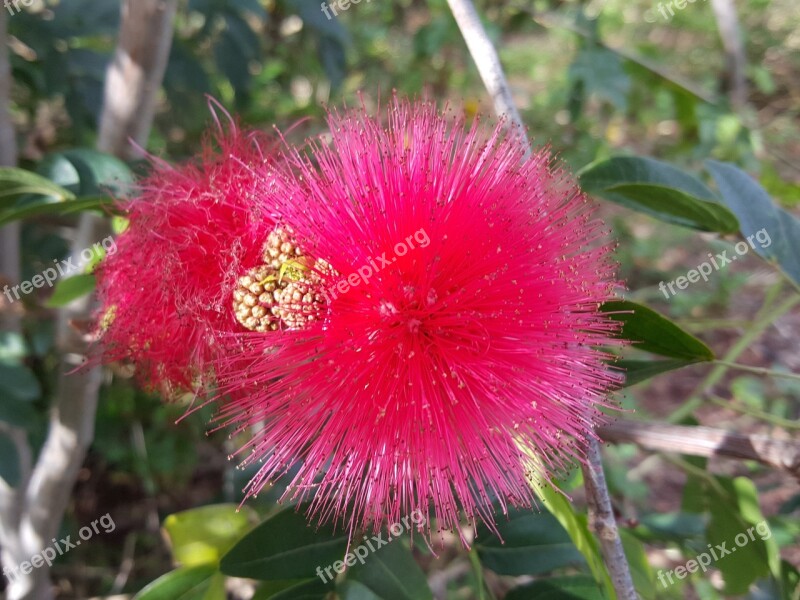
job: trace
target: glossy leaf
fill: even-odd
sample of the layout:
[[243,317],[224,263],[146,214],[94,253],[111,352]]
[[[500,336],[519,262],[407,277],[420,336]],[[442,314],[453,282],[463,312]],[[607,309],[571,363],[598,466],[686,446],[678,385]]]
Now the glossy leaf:
[[95,196],[106,196],[110,193],[120,193],[126,191],[133,182],[133,175],[129,167],[116,157],[89,148],[77,148],[63,151],[47,156],[39,165],[38,172],[54,182],[73,191],[78,197]]
[[21,198],[28,196],[40,196],[50,198],[52,202],[62,202],[75,197],[71,192],[43,177],[32,172],[17,168],[7,167],[0,167],[0,209],[5,210],[12,206]]
[[629,387],[663,373],[686,367],[695,363],[682,360],[655,360],[651,361],[643,360],[629,360],[619,360],[613,363],[614,367],[623,371],[625,376],[625,380],[622,387]]
[[536,575],[549,572],[564,566],[584,564],[584,559],[566,531],[554,516],[548,512],[540,513],[531,510],[526,511],[512,511],[507,522],[501,516],[497,525],[502,542],[484,526],[479,527],[475,545],[482,564],[488,568],[502,575]]
[[730,164],[710,160],[705,163],[714,178],[722,196],[722,201],[735,213],[741,224],[741,232],[745,238],[750,238],[752,250],[767,260],[776,264],[796,285],[800,285],[800,221],[792,215],[774,203],[765,190],[745,172]]
[[214,565],[203,565],[194,567],[182,568],[171,571],[160,577],[148,585],[135,596],[133,600],[225,600],[224,580]]
[[329,527],[313,527],[308,524],[305,516],[292,508],[288,508],[269,518],[243,537],[221,560],[221,570],[228,575],[265,580],[303,579],[316,577],[316,568],[327,566],[342,558],[347,548],[347,535],[341,532],[336,533]]
[[[432,593],[427,583],[425,575],[415,560],[411,551],[407,546],[405,539],[393,539],[389,544],[370,553],[365,557],[363,565],[358,562],[347,572],[347,581],[357,581],[373,593],[375,597],[384,600],[424,600],[433,598]],[[356,548],[351,548],[352,554]]]
[[710,361],[714,359],[713,353],[708,346],[650,308],[630,301],[612,301],[602,304],[602,310],[610,314],[611,318],[623,323],[622,329],[616,336],[633,342],[635,348],[655,354],[688,362]]
[[667,222],[703,231],[730,233],[738,231],[738,224],[735,214],[719,203],[719,199],[698,179],[666,163],[643,157],[616,157],[588,166],[580,175],[580,183],[583,190],[588,193],[650,215]]
[[505,598],[507,600],[603,600],[607,598],[592,577],[580,576],[556,577],[538,580],[533,583],[517,587],[509,591]]
[[82,211],[104,209],[114,211],[114,199],[104,196],[96,196],[55,202],[51,201],[31,203],[8,209],[0,212],[0,226],[13,221],[44,215],[67,215]]
[[271,600],[325,600],[330,598],[330,593],[333,585],[324,583],[318,578],[302,582],[269,596],[265,596]]
[[555,489],[548,483],[541,480],[534,484],[534,490],[543,503],[544,507],[555,517],[566,531],[576,547],[583,556],[590,569],[595,581],[610,597],[614,597],[613,585],[605,565],[602,560],[598,543],[588,528],[586,516],[577,514],[569,500],[561,493]]
[[184,566],[192,566],[204,564],[216,564],[221,558],[250,527],[254,519],[254,513],[247,508],[239,512],[237,504],[219,504],[197,508],[170,515],[165,519],[163,527],[169,538],[174,559]]

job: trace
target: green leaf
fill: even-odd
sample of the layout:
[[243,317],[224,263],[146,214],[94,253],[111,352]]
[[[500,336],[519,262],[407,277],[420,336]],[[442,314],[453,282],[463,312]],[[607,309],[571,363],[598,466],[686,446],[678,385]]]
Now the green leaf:
[[116,157],[89,148],[75,148],[48,155],[39,165],[37,171],[54,182],[73,191],[78,196],[106,196],[110,193],[117,194],[126,191],[134,181],[133,175],[129,167]]
[[315,582],[321,586],[327,591],[333,590],[334,584],[332,581],[324,585],[319,578],[315,580],[304,580],[300,581],[294,580],[275,580],[262,582],[253,596],[252,600],[271,600],[278,596],[282,593],[290,590],[301,593],[305,590],[316,588],[318,586],[312,586]]
[[741,231],[744,237],[750,241],[749,246],[759,255],[768,261],[776,264],[796,285],[800,286],[800,221],[783,209],[775,205],[765,190],[745,172],[730,164],[709,160],[706,165],[716,182],[722,196],[722,201],[735,213],[741,224]]
[[725,582],[725,594],[736,595],[745,594],[752,583],[769,573],[768,556],[763,542],[757,535],[755,541],[750,541],[745,532],[746,545],[738,546],[735,541],[736,536],[744,532],[753,525],[743,515],[734,501],[736,494],[730,481],[719,477],[720,482],[731,495],[727,498],[712,495],[709,510],[711,516],[707,530],[707,540],[714,546],[724,543],[731,553],[726,556],[721,556],[715,564],[721,571]]
[[9,487],[15,487],[19,482],[20,478],[19,457],[15,443],[1,431],[0,434],[0,454],[3,458],[0,462],[0,479],[4,480]]
[[335,533],[331,527],[313,528],[309,526],[305,517],[290,507],[269,518],[245,536],[221,559],[221,571],[227,575],[265,580],[305,579],[317,577],[316,572],[317,566],[323,568],[342,558],[347,548],[347,535],[343,533]]
[[483,525],[479,527],[475,543],[475,547],[482,564],[488,568],[502,575],[536,575],[549,572],[564,566],[584,564],[584,559],[567,532],[552,514],[517,510],[510,512],[508,521],[500,520],[497,527],[503,542]]
[[675,512],[671,513],[655,513],[643,516],[636,530],[637,537],[651,541],[658,540],[666,540],[676,542],[685,542],[691,539],[700,539],[705,529],[706,523],[701,514],[685,512]]
[[623,323],[622,330],[615,335],[620,338],[633,342],[635,348],[662,356],[682,360],[688,363],[714,360],[714,354],[704,343],[689,334],[658,313],[647,307],[625,300],[605,302],[600,309],[612,318]]
[[22,169],[10,167],[0,167],[0,209],[6,209],[12,206],[21,198],[27,196],[41,196],[51,198],[57,202],[64,201],[75,197],[72,193],[49,180],[35,173]]
[[[8,396],[4,396],[0,403],[0,421],[27,431],[32,428],[36,422],[37,414],[33,406],[27,402],[21,402],[8,399]],[[4,386],[0,385],[0,396],[3,392],[2,387]]]
[[505,596],[505,600],[603,600],[607,598],[594,580],[590,577],[578,575],[567,577],[556,577],[538,580],[533,583],[514,588]]
[[302,582],[280,591],[272,595],[264,596],[270,600],[324,600],[328,598],[333,587],[331,583],[325,584],[318,578]]
[[0,212],[0,226],[13,221],[44,215],[67,215],[77,212],[100,209],[104,207],[108,210],[113,208],[114,199],[104,196],[97,196],[53,202],[42,202],[27,204]]
[[624,371],[625,377],[625,381],[622,387],[629,387],[663,373],[679,369],[696,363],[683,360],[663,360],[653,361],[625,359],[613,362],[613,366]]
[[[391,543],[367,555],[363,564],[357,563],[347,573],[347,581],[358,581],[378,598],[384,600],[426,600],[434,598],[423,573],[406,544],[406,539],[392,539]],[[351,563],[356,559],[355,548],[345,558],[352,556]],[[359,547],[368,548],[364,545]]]
[[629,78],[622,65],[621,61],[617,55],[604,48],[592,45],[580,50],[574,61],[569,67],[568,76],[570,82],[574,84],[580,83],[587,95],[594,94],[606,100],[620,110],[625,110],[631,83]]
[[533,484],[534,490],[543,503],[545,508],[556,518],[569,535],[576,547],[584,557],[591,571],[596,583],[601,586],[609,598],[616,598],[612,582],[605,565],[601,558],[600,550],[596,540],[589,530],[586,516],[577,514],[569,501],[565,496],[548,483],[542,480],[538,475],[538,481]]
[[644,600],[655,600],[656,596],[656,592],[653,572],[650,566],[642,543],[627,530],[620,528],[619,533],[630,570],[634,586],[640,598]]
[[[743,595],[756,580],[767,575],[772,571],[773,575],[780,577],[780,558],[778,549],[769,529],[764,530],[764,536],[760,533],[766,525],[758,504],[758,493],[752,481],[744,476],[733,479],[710,475],[706,478],[699,478],[690,474],[687,483],[692,482],[698,489],[697,493],[710,517],[706,531],[706,540],[714,550],[716,557],[709,548],[702,551],[709,555],[710,568],[716,568],[721,571],[725,585],[724,592],[728,595]],[[724,543],[726,552],[718,549]]]
[[35,400],[41,396],[41,387],[38,380],[33,372],[27,366],[0,363],[0,402],[5,403],[9,401],[26,402]]
[[78,298],[82,297],[94,291],[96,284],[96,277],[92,274],[80,274],[61,280],[57,283],[53,294],[46,303],[47,307],[56,308],[66,305]]
[[639,211],[667,222],[698,230],[731,233],[738,231],[739,226],[735,215],[719,203],[719,199],[698,179],[666,163],[643,157],[617,157],[590,165],[580,174],[580,183],[583,190],[588,193]]
[[367,587],[363,584],[357,581],[344,580],[337,588],[337,596],[343,600],[381,600],[381,598],[374,593]]
[[255,514],[252,510],[246,509],[240,512],[236,504],[221,504],[205,506],[169,515],[165,520],[163,526],[170,540],[174,559],[184,566],[192,566],[204,564],[216,564],[221,558],[250,527]]
[[135,596],[133,600],[225,600],[224,585],[224,580],[214,565],[202,565],[194,567],[180,568],[165,574],[149,584]]

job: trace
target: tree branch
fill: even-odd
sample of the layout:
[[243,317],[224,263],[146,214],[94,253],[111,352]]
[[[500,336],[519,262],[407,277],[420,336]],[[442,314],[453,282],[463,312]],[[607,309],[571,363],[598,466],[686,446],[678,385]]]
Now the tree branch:
[[124,0],[122,7],[122,24],[118,46],[107,73],[103,113],[101,118],[98,148],[105,152],[127,158],[136,156],[136,149],[130,144],[131,139],[144,148],[153,122],[158,94],[166,68],[173,36],[173,23],[178,0]]
[[726,57],[727,69],[730,79],[730,90],[731,104],[737,111],[741,111],[745,106],[747,101],[747,85],[745,72],[746,66],[746,58],[744,46],[740,30],[737,12],[733,0],[711,0],[713,11],[715,15],[720,36]]
[[788,472],[800,480],[800,442],[776,440],[767,436],[738,434],[714,428],[694,426],[690,427],[665,424],[620,420],[598,429],[598,435],[605,441],[613,443],[633,443],[646,450],[660,452],[706,457],[720,457],[744,460],[753,460],[770,467]]
[[483,82],[493,101],[495,113],[500,117],[508,118],[510,128],[517,139],[527,149],[526,158],[530,155],[530,145],[527,139],[526,129],[514,102],[513,97],[497,52],[484,27],[471,0],[448,0],[449,6],[478,70]]
[[628,564],[621,541],[603,470],[599,442],[592,437],[586,444],[587,460],[582,466],[589,516],[589,526],[598,539],[618,600],[637,600],[637,595],[634,588]]

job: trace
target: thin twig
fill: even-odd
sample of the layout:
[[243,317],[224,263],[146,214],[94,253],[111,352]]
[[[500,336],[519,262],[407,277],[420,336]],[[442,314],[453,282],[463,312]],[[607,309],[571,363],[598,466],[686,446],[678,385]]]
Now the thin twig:
[[[779,318],[800,303],[800,296],[792,295],[776,307],[774,301],[783,288],[782,280],[769,290],[763,306],[755,318],[752,327],[731,347],[722,360],[726,362],[733,362],[752,345],[753,341]],[[703,404],[706,390],[711,390],[724,376],[729,368],[725,365],[719,364],[714,367],[704,380],[699,383],[686,401],[665,419],[671,423],[678,423],[691,414]]]
[[722,360],[714,360],[714,364],[723,365],[734,370],[738,370],[771,377],[800,380],[800,374],[780,371],[746,365],[730,361]]
[[680,426],[661,423],[649,423],[621,420],[599,428],[597,434],[605,441],[615,443],[633,443],[646,450],[676,454],[706,457],[721,457],[756,461],[767,466],[785,471],[800,479],[800,442],[777,440],[767,436],[739,434],[715,428],[696,426]]
[[708,397],[711,402],[719,406],[769,423],[790,430],[800,429],[800,421],[796,420],[783,418],[757,408],[749,406],[731,399],[726,399],[714,394],[708,394]]
[[531,154],[530,145],[527,139],[525,126],[515,105],[510,88],[497,52],[480,20],[479,16],[471,0],[447,0],[450,8],[478,70],[483,82],[493,101],[495,113],[500,117],[508,119],[510,128],[519,141],[526,149],[526,158]]
[[582,468],[589,512],[589,525],[599,542],[618,600],[637,600],[637,597],[617,526],[610,499],[602,465],[599,442],[593,438],[587,442],[587,459]]

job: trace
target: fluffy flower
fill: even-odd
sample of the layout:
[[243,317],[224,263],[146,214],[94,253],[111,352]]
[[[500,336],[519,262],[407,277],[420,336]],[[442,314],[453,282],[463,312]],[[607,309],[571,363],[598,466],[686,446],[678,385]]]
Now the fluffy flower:
[[544,149],[524,161],[524,149],[496,129],[444,116],[428,103],[391,102],[386,127],[362,110],[330,115],[331,144],[311,143],[307,153],[289,152],[295,175],[263,182],[262,208],[290,236],[305,259],[274,264],[284,284],[302,284],[294,297],[295,319],[284,319],[275,330],[242,334],[216,364],[223,391],[230,397],[220,409],[219,426],[257,432],[243,448],[245,463],[262,463],[247,490],[252,495],[296,466],[284,499],[311,501],[311,516],[343,523],[352,531],[394,522],[418,509],[442,529],[460,530],[461,516],[493,524],[493,501],[522,507],[533,504],[530,476],[535,468],[558,471],[582,459],[581,446],[603,417],[599,409],[618,379],[603,362],[609,357],[599,347],[611,343],[615,325],[599,308],[617,284],[604,225],[593,217],[589,201]]
[[138,379],[167,393],[196,389],[209,372],[209,362],[217,349],[216,336],[240,329],[232,311],[231,288],[243,265],[256,262],[273,223],[259,213],[253,199],[256,184],[272,176],[272,160],[261,151],[268,143],[255,133],[245,134],[232,123],[226,131],[217,120],[217,134],[207,139],[198,160],[178,167],[153,159],[153,170],[140,184],[137,196],[120,204],[130,224],[117,241],[117,251],[105,260],[98,273],[98,287],[102,308],[100,323],[104,360],[127,360],[135,365]]

